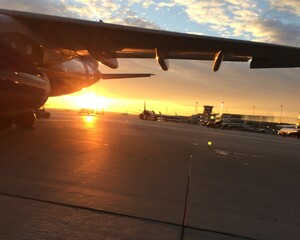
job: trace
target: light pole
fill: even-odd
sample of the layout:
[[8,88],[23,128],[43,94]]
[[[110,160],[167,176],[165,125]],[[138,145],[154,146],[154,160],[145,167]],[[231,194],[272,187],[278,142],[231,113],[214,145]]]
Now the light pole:
[[195,107],[195,113],[198,114],[198,102],[197,100]]
[[98,95],[98,87],[99,81],[97,82],[96,91],[96,112],[97,116],[99,112],[98,105],[98,100],[99,102]]
[[253,117],[255,113],[255,106],[253,106]]
[[283,105],[280,105],[280,122],[279,120],[280,124],[282,120],[282,113]]
[[224,103],[222,100],[221,105],[221,112],[220,110],[222,116],[223,113]]

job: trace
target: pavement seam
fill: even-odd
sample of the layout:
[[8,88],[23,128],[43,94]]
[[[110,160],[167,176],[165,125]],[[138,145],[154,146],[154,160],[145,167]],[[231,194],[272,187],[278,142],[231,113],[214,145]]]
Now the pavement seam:
[[183,240],[184,238],[184,232],[186,225],[185,226],[187,215],[188,205],[188,201],[190,189],[190,182],[192,167],[193,149],[194,144],[195,140],[194,137],[192,140],[190,156],[188,162],[188,170],[187,181],[185,197],[184,207],[183,216],[181,227],[181,235],[180,239]]
[[260,239],[249,238],[251,237],[242,236],[224,232],[207,229],[203,229],[186,225],[179,224],[165,221],[152,219],[148,218],[139,217],[137,216],[119,213],[105,210],[98,209],[76,205],[58,202],[47,200],[30,197],[23,196],[7,193],[0,192],[0,195],[4,196],[9,197],[27,200],[43,203],[47,203],[53,205],[65,207],[74,209],[78,209],[92,212],[98,214],[104,214],[117,216],[125,218],[129,218],[139,220],[145,221],[162,224],[178,227],[181,227],[183,236],[184,237],[185,228],[186,229],[190,229],[198,231],[213,233],[219,234],[221,235],[234,237],[241,238],[247,240],[258,240]]

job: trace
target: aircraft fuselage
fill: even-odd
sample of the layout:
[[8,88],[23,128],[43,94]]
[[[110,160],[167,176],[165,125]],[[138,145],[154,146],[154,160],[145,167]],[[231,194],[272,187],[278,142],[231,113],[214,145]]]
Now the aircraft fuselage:
[[98,62],[89,56],[78,56],[75,52],[58,48],[40,39],[26,27],[11,17],[6,15],[0,14],[0,117],[9,116],[15,117],[26,112],[32,112],[45,104],[49,96],[56,96],[63,95],[77,91],[89,86],[99,80]]

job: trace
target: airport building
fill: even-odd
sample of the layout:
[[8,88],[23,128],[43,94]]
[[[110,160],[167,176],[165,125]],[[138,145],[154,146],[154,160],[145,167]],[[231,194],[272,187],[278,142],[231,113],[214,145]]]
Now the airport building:
[[[274,133],[277,132],[279,126],[285,125],[296,124],[297,120],[296,118],[277,116],[250,115],[242,114],[223,113],[221,114],[217,113],[213,113],[213,106],[208,105],[204,105],[202,114],[193,115],[192,117],[197,119],[197,123],[210,127],[232,129],[237,129],[251,131],[257,131]],[[298,119],[298,123],[300,120]]]

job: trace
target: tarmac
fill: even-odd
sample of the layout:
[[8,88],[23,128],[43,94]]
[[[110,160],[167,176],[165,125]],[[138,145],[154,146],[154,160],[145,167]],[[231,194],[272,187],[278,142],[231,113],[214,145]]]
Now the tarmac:
[[21,130],[14,128],[0,133],[0,239],[28,239],[32,240],[49,239],[93,239],[174,239],[199,240],[283,239],[287,240],[300,239],[300,139],[264,134],[207,128],[199,125],[192,125],[167,122],[140,121],[137,116],[123,116],[116,114],[108,114],[96,116],[82,116],[74,112],[66,111],[52,111],[50,119],[38,119],[34,130]]

